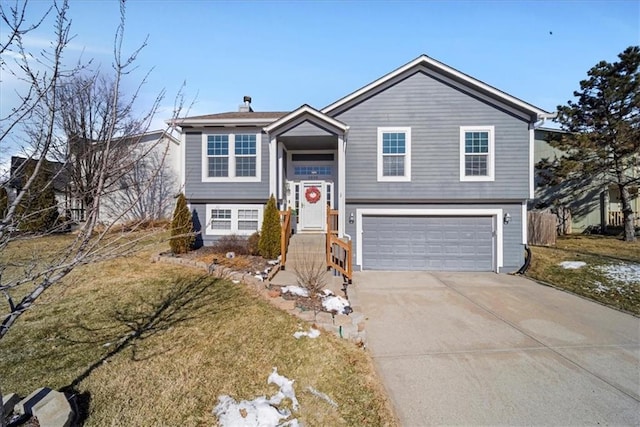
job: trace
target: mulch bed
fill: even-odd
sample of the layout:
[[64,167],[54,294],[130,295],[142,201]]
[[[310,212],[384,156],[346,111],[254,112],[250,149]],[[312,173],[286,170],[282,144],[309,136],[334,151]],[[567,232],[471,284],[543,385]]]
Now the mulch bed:
[[246,255],[237,255],[233,258],[226,258],[226,252],[221,252],[214,247],[210,246],[204,246],[200,248],[178,256],[180,257],[203,262],[210,264],[221,265],[239,272],[248,272],[254,274],[258,272],[264,273],[267,268],[274,267],[269,265],[267,260],[260,256]]

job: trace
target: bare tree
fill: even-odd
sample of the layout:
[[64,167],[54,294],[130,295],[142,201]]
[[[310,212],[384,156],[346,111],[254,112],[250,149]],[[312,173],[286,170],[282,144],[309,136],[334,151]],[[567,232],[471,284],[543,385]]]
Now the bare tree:
[[[134,210],[141,196],[124,202],[115,216],[103,226],[99,226],[99,213],[101,205],[116,183],[133,170],[136,163],[143,160],[153,152],[154,147],[148,146],[140,150],[130,150],[136,136],[146,130],[164,95],[160,94],[140,117],[136,115],[135,101],[138,97],[138,90],[128,99],[121,94],[121,82],[130,72],[139,53],[146,43],[129,55],[125,55],[122,49],[125,26],[125,0],[120,1],[121,20],[115,32],[112,71],[105,84],[97,86],[75,81],[70,76],[87,73],[87,67],[82,65],[66,68],[62,60],[63,54],[71,39],[68,0],[54,1],[49,13],[55,18],[51,47],[36,55],[28,51],[23,40],[24,34],[46,23],[43,17],[31,25],[26,18],[26,0],[17,0],[13,7],[0,2],[0,17],[11,31],[10,35],[0,46],[4,58],[12,57],[16,60],[10,63],[3,59],[1,71],[11,73],[26,83],[26,89],[20,96],[20,105],[2,119],[1,144],[18,143],[35,163],[33,172],[9,203],[5,217],[0,222],[0,253],[17,240],[45,236],[49,231],[25,235],[15,231],[21,220],[17,208],[48,160],[64,155],[66,167],[83,180],[71,180],[74,195],[83,199],[86,211],[86,217],[77,234],[69,237],[67,246],[46,259],[40,256],[12,263],[1,261],[0,266],[0,292],[5,296],[7,309],[0,312],[0,340],[4,337],[22,314],[46,291],[57,284],[76,267],[90,263],[123,255],[137,249],[141,235],[130,233],[110,233],[113,225]],[[78,98],[68,99],[69,84],[81,84],[80,89],[104,89],[101,107],[93,110],[91,106],[74,108]],[[178,115],[183,103],[178,95],[174,109],[174,119]],[[89,76],[89,82],[95,83],[99,77]]]

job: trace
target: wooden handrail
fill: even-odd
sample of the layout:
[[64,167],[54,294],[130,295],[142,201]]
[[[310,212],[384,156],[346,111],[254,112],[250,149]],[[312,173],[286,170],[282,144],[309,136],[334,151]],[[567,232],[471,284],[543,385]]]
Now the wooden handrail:
[[286,256],[290,239],[292,229],[291,226],[291,207],[287,211],[280,211],[281,227],[281,254],[280,269],[284,270],[286,262]]
[[329,205],[327,206],[326,258],[327,268],[332,268],[342,274],[344,279],[350,284],[352,281],[353,266],[352,265],[353,250],[351,241],[346,242],[338,237],[338,217],[339,211],[331,209]]
[[[621,211],[609,211],[608,220],[608,225],[611,226],[624,226],[624,213]],[[635,219],[634,221],[635,225],[640,226],[640,218],[638,217],[638,213],[635,214]]]

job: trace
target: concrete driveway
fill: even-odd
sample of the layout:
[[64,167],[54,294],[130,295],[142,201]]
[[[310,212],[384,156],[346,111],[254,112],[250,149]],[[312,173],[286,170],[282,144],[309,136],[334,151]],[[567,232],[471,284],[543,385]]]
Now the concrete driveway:
[[367,344],[402,425],[407,426],[436,425],[640,425],[640,319],[616,311],[573,295],[519,277],[486,273],[378,272],[357,272],[349,292],[354,304],[366,317]]

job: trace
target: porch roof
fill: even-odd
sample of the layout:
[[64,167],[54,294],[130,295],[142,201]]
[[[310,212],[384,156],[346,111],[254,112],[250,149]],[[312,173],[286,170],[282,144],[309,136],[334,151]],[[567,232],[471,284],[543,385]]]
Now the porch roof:
[[306,120],[312,123],[323,127],[327,126],[343,133],[347,132],[349,128],[346,124],[325,114],[306,104],[303,104],[302,106],[278,119],[264,128],[265,131],[270,134],[278,134],[288,130],[290,125],[298,121],[302,122]]

